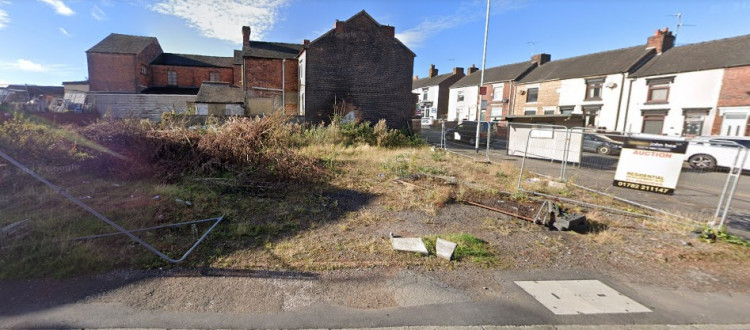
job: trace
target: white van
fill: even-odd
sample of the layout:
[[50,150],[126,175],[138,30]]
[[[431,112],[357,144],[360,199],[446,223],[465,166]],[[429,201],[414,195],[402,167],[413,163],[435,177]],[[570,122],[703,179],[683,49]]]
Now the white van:
[[703,170],[712,170],[717,167],[725,167],[730,168],[734,166],[736,159],[739,165],[741,163],[744,170],[750,170],[750,155],[748,155],[748,149],[750,149],[750,137],[703,136],[694,138],[689,142],[685,157],[691,168]]

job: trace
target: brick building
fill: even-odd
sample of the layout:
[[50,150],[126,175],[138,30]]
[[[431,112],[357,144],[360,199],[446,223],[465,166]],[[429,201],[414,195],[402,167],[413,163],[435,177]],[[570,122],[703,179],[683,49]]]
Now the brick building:
[[300,80],[299,93],[300,113],[310,122],[328,122],[334,113],[334,104],[346,104],[347,111],[352,110],[359,119],[373,123],[384,118],[390,127],[407,128],[414,111],[414,101],[412,93],[412,80],[414,53],[396,38],[394,27],[380,24],[363,10],[345,21],[336,21],[334,28],[308,44],[299,57],[299,74]]
[[241,74],[241,86],[244,86],[246,114],[251,115],[268,114],[282,108],[289,115],[297,114],[299,89],[298,72],[298,56],[305,45],[288,43],[251,41],[251,28],[244,25],[242,29],[243,39],[243,48],[240,52],[242,69]]
[[232,57],[223,57],[164,53],[156,38],[152,37],[135,36],[112,33],[94,46],[86,51],[89,75],[89,92],[145,93],[168,94],[196,94],[202,82],[206,81],[227,82],[233,82],[235,68]]

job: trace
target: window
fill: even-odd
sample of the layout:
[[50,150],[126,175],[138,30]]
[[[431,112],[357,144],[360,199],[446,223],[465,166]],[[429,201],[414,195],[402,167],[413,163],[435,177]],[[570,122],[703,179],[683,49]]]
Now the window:
[[544,115],[554,115],[555,113],[554,109],[550,109],[552,110],[542,110],[544,111]]
[[665,117],[669,110],[650,110],[648,111],[642,111],[643,122],[642,133],[655,134],[662,134],[664,122]]
[[463,102],[464,100],[464,95],[463,91],[458,91],[457,94],[457,101],[459,102]]
[[148,71],[147,72],[147,67],[145,65],[141,65],[141,74],[143,75],[147,75]]
[[529,103],[533,102],[537,102],[538,98],[538,94],[539,88],[528,88],[527,91],[527,95],[526,102]]
[[219,72],[210,72],[209,75],[209,81],[213,82],[217,82],[220,81],[220,76]]
[[587,127],[596,127],[596,118],[602,106],[600,105],[594,105],[590,106],[583,106],[582,109],[584,116],[584,125]]
[[668,78],[648,79],[647,82],[648,88],[647,103],[667,103],[669,94],[670,85],[673,81],[675,77],[666,77]]
[[502,85],[500,86],[494,87],[493,92],[493,101],[502,101],[503,99],[503,87]]
[[574,110],[575,106],[559,106],[560,114],[572,114]]
[[537,109],[535,108],[524,108],[524,115],[528,116],[531,115],[536,115],[537,113]]
[[586,80],[586,92],[585,99],[586,101],[591,100],[601,100],[602,87],[603,81],[604,83],[604,78],[599,78],[595,79],[590,79]]
[[171,86],[177,86],[177,73],[173,71],[168,71],[167,76],[168,80],[167,84]]
[[422,91],[422,100],[423,102],[427,100],[428,98],[428,93],[429,89],[427,88],[423,88]]

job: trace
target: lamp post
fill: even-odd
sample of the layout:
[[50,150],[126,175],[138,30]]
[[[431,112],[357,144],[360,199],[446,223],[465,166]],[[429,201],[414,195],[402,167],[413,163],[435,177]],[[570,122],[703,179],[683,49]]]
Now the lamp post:
[[[486,20],[485,25],[485,31],[483,51],[482,65],[481,69],[479,90],[477,102],[476,120],[477,124],[475,140],[475,151],[477,154],[479,149],[480,129],[481,125],[480,118],[481,104],[482,99],[481,92],[484,82],[484,78],[487,48],[488,32],[490,12],[490,6],[491,0],[487,0]],[[490,134],[489,123],[488,126],[488,130],[487,134]]]

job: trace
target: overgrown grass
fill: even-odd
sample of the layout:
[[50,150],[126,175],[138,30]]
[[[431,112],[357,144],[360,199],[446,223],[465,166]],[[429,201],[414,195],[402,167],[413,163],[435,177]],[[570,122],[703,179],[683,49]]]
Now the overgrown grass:
[[491,266],[497,263],[495,255],[488,243],[472,235],[463,233],[451,233],[447,234],[432,235],[421,238],[431,253],[435,252],[437,237],[457,244],[452,260],[459,261],[465,260],[482,265]]

